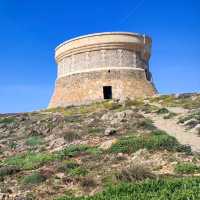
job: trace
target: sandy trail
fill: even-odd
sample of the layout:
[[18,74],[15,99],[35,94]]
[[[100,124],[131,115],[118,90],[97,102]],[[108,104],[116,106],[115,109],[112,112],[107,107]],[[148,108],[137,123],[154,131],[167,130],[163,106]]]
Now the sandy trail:
[[165,131],[166,132],[170,135],[176,137],[177,140],[182,144],[186,145],[190,145],[193,151],[198,152],[200,152],[200,137],[189,131],[186,131],[181,125],[177,124],[177,120],[175,118],[173,119],[163,119],[162,116],[154,115],[146,115],[152,120],[153,120],[155,126],[160,129]]

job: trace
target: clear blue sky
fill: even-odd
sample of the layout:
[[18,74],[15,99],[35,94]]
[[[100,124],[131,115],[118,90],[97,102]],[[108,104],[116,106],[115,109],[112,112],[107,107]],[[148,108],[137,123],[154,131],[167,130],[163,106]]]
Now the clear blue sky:
[[150,35],[153,40],[152,54],[150,65],[154,80],[158,90],[161,93],[200,92],[200,0],[70,0],[0,0],[0,112],[8,112],[29,111],[44,108],[48,105],[53,89],[56,76],[56,65],[54,59],[54,50],[57,45],[66,40],[79,35],[97,32],[108,31],[127,31],[143,33]]

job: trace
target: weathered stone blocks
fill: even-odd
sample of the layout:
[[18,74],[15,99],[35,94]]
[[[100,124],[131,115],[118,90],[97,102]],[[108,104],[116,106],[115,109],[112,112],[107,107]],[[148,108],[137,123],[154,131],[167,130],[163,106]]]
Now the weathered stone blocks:
[[128,98],[133,99],[136,97],[141,97],[155,94],[156,91],[151,81],[151,75],[148,66],[148,61],[150,57],[151,39],[134,33],[115,32],[113,33],[104,33],[85,36],[73,39],[66,42],[57,47],[56,52],[56,60],[58,64],[58,74],[53,95],[50,102],[49,107],[51,107],[86,104],[95,101],[99,101],[105,98],[105,92],[103,89],[104,86],[109,86],[111,89],[111,93],[109,97],[122,100]]

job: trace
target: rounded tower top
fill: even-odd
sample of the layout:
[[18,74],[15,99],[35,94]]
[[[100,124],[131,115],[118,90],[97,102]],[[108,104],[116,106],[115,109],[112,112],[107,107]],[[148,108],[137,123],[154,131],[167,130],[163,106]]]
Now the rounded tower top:
[[66,41],[57,46],[55,50],[55,56],[57,63],[65,57],[75,54],[86,52],[103,49],[128,49],[138,51],[143,51],[143,55],[145,60],[148,60],[150,55],[151,45],[151,38],[148,36],[130,32],[105,32],[101,33],[97,33],[80,36]]

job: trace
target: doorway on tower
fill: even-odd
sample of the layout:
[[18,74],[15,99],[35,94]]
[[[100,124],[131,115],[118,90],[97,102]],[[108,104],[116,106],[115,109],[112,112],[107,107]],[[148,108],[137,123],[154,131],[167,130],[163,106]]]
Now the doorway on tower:
[[112,99],[112,86],[103,86],[103,91],[104,99]]

